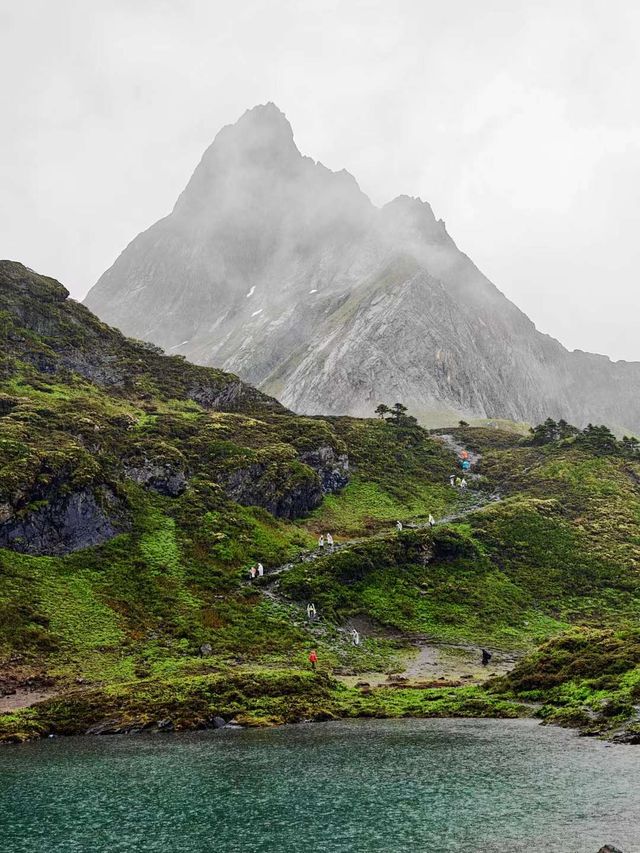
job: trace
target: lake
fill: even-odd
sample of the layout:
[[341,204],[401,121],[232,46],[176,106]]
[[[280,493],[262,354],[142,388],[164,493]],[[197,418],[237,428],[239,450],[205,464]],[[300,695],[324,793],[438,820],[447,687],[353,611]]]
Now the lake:
[[175,735],[62,738],[0,748],[0,834],[2,849],[14,853],[167,853],[398,853],[406,851],[472,853],[538,851],[549,848],[564,853],[596,853],[604,843],[614,843],[626,853],[640,852],[640,747],[609,745],[528,720],[447,720],[370,720],[309,724],[262,730],[227,730]]

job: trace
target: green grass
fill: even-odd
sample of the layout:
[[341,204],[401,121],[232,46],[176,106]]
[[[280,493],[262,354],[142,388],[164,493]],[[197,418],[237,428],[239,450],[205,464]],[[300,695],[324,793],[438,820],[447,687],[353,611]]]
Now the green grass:
[[448,485],[449,474],[455,470],[455,456],[420,428],[413,426],[398,426],[383,420],[360,420],[352,418],[333,418],[329,421],[348,450],[352,475],[350,484],[340,493],[327,496],[320,508],[312,513],[305,525],[315,532],[328,530],[348,538],[366,535],[400,520],[426,521],[430,512],[437,517],[454,512],[464,505],[464,497]]
[[[0,550],[0,674],[22,679],[43,674],[54,677],[60,689],[72,689],[78,676],[96,689],[92,699],[61,699],[49,708],[1,718],[2,732],[36,731],[98,710],[137,719],[174,710],[179,726],[204,725],[202,715],[220,706],[262,722],[326,714],[511,713],[520,687],[510,686],[513,695],[487,695],[469,687],[453,693],[386,690],[360,694],[326,681],[312,682],[304,669],[310,645],[318,648],[324,672],[390,671],[399,665],[407,634],[526,650],[575,626],[631,632],[640,617],[640,461],[569,439],[535,447],[518,431],[485,427],[449,429],[458,441],[482,454],[475,494],[464,495],[447,485],[456,458],[440,441],[416,425],[343,417],[297,417],[228,374],[196,366],[128,340],[64,297],[62,286],[22,269],[8,273],[0,269],[0,324],[5,344],[0,359],[0,520],[40,518],[54,504],[83,489],[97,497],[111,495],[124,532],[101,545],[64,556],[31,556]],[[588,719],[605,699],[628,708],[640,680],[635,663],[604,684],[595,676],[567,678],[542,696],[549,719]],[[339,540],[366,537],[370,540],[312,563],[302,561],[281,578],[279,603],[246,582],[248,567],[259,559],[268,569],[293,561],[314,545],[320,532],[330,532]],[[348,487],[321,500],[320,480],[308,456],[322,449],[336,460],[348,453],[351,479]],[[130,480],[129,473],[146,467],[184,476],[185,492],[171,498]],[[494,490],[504,498],[452,524],[396,535],[392,525],[461,513]],[[356,616],[371,620],[361,646],[354,648],[341,628]],[[323,616],[320,627],[309,629],[302,608],[313,599]],[[619,657],[603,639],[599,667]],[[209,658],[199,655],[203,643],[212,646]],[[236,698],[221,687],[222,672]],[[623,719],[620,710],[608,712],[608,720]],[[294,695],[292,717],[285,708]]]
[[550,641],[519,663],[511,673],[497,681],[492,687],[492,693],[510,698],[543,703],[539,715],[547,722],[583,729],[584,733],[614,736],[640,736],[636,709],[640,696],[640,633],[639,629],[610,630],[576,628]]
[[169,726],[178,731],[209,726],[216,715],[249,726],[277,725],[305,720],[325,720],[341,717],[434,717],[451,716],[474,717],[513,717],[529,715],[529,709],[515,701],[493,695],[476,686],[457,688],[408,689],[385,687],[364,691],[339,685],[325,674],[296,669],[258,670],[239,671],[158,679],[111,686],[96,690],[85,690],[50,699],[28,709],[5,715],[1,718],[0,742],[17,742],[50,734],[66,735],[81,733],[98,724],[106,724],[110,731],[128,731]]
[[458,506],[450,487],[420,483],[404,501],[387,491],[379,483],[363,481],[359,475],[355,475],[349,485],[339,494],[327,496],[319,509],[314,511],[302,524],[315,532],[334,531],[339,537],[350,538],[366,535],[393,524],[398,520],[424,522],[430,513],[439,518]]

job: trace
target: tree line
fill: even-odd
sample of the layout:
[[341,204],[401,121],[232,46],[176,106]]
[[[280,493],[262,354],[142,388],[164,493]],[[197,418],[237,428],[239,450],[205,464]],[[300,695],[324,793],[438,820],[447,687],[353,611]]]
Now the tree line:
[[398,402],[391,407],[388,406],[382,402],[375,410],[375,414],[380,418],[397,425],[417,425],[417,419],[413,416],[407,414],[408,410],[406,406]]
[[605,425],[595,425],[590,423],[582,430],[574,426],[563,419],[556,421],[549,417],[542,423],[530,429],[531,439],[531,445],[543,445],[567,439],[573,439],[573,443],[583,446],[595,453],[604,454],[613,454],[634,457],[640,455],[640,442],[635,436],[624,436],[621,440],[617,439],[613,432]]

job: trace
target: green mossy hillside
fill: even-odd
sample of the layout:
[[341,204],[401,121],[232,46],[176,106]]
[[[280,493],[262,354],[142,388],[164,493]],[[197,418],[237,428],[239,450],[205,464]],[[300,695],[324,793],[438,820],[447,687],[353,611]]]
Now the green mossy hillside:
[[88,732],[111,733],[149,731],[180,731],[210,727],[216,717],[245,726],[263,726],[351,717],[499,717],[510,718],[529,715],[529,709],[520,703],[491,694],[478,687],[417,689],[389,686],[364,690],[344,687],[325,674],[296,670],[260,670],[200,675],[116,685],[106,688],[71,692],[63,697],[56,697],[3,717],[0,729],[0,743],[18,742],[47,735],[70,735]]
[[492,687],[492,693],[541,704],[539,714],[546,722],[579,728],[586,734],[605,734],[625,742],[640,742],[640,724],[638,710],[640,699],[640,629],[611,630],[582,628],[573,630],[549,641],[518,664],[512,672],[497,681]]
[[[574,712],[631,725],[630,706],[635,700],[635,630],[640,614],[640,466],[631,442],[613,442],[603,428],[544,440],[485,427],[448,430],[455,442],[480,454],[465,493],[448,485],[457,463],[451,442],[406,420],[299,417],[230,375],[162,355],[155,347],[128,340],[68,298],[63,287],[16,264],[0,263],[0,326],[4,334],[0,363],[0,532],[7,547],[0,550],[0,692],[41,679],[61,695],[35,707],[0,716],[0,735],[17,740],[40,733],[81,731],[110,717],[124,729],[154,725],[168,718],[175,729],[205,725],[212,715],[236,716],[248,724],[359,715],[518,714],[537,689],[548,719],[569,719]],[[384,688],[356,690],[334,683],[330,673],[398,672],[416,637],[526,650],[573,627],[599,651],[592,669],[528,688],[513,680],[491,694],[475,685],[434,689]],[[334,553],[310,560],[318,535],[331,531],[339,546]],[[322,671],[316,678],[305,668],[310,647],[318,648]],[[267,577],[250,584],[247,569],[260,560]],[[314,600],[321,619],[309,626],[303,609]],[[354,623],[362,626],[362,644],[353,646],[347,631]],[[569,651],[552,644],[549,651],[551,668]],[[624,670],[607,672],[605,663],[623,659],[631,664]],[[424,528],[430,513],[439,521],[434,529]],[[614,624],[614,639],[598,632]],[[71,536],[86,524],[86,538]]]
[[[247,584],[247,567],[259,560],[269,569],[291,561],[313,545],[323,510],[292,524],[289,519],[322,502],[323,491],[352,514],[354,528],[383,525],[395,514],[416,515],[414,494],[438,496],[443,507],[447,502],[441,480],[454,458],[417,426],[401,430],[378,422],[298,417],[230,375],[163,356],[156,348],[124,338],[67,297],[64,287],[19,265],[2,263],[0,267],[0,305],[5,336],[0,377],[0,526],[25,524],[25,530],[55,526],[72,495],[94,496],[114,526],[105,541],[65,553],[64,542],[38,542],[39,554],[27,537],[10,540],[11,548],[0,549],[0,677],[19,682],[43,675],[64,690],[80,679],[86,684],[109,684],[258,662],[284,667],[304,664],[310,642],[317,646],[324,662],[356,671],[391,666],[396,650],[393,643],[371,638],[355,650],[334,625],[320,637],[310,636],[295,607],[278,604]],[[338,495],[348,456],[356,473],[355,494]],[[362,500],[357,490],[364,488],[393,502],[390,512],[378,514],[374,500]]]
[[455,470],[455,456],[443,444],[417,425],[392,422],[384,419],[359,419],[345,417],[327,419],[348,449],[350,470],[350,484],[338,494],[329,495],[312,515],[308,526],[315,532],[331,531],[341,536],[354,537],[367,535],[393,525],[397,520],[426,521],[430,513],[437,517],[457,512],[470,505],[473,499],[450,487],[447,479]]

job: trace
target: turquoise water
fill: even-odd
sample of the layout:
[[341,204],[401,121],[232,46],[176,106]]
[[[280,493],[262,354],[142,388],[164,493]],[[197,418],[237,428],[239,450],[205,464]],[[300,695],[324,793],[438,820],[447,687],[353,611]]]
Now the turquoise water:
[[613,747],[555,728],[541,728],[532,721],[462,720],[369,720],[285,727],[271,730],[203,732],[197,734],[57,739],[0,749],[0,846],[9,853],[182,853],[360,853],[423,851],[474,853],[556,850],[565,853],[596,853],[605,842],[616,844],[626,853],[640,850],[640,747]]

